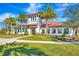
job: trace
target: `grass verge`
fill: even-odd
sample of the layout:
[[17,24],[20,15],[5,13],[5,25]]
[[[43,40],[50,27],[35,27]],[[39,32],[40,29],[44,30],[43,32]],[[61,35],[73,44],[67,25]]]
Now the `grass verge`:
[[44,36],[40,35],[33,35],[35,36],[31,36],[20,38],[18,39],[23,40],[30,40],[43,41],[61,41],[57,39],[57,37],[50,36],[46,36],[42,35]]
[[0,38],[14,38],[24,36],[28,36],[26,35],[1,35],[0,33]]
[[29,43],[31,44],[23,43],[10,43],[12,44],[0,45],[0,56],[79,56],[79,45],[73,44],[37,44]]

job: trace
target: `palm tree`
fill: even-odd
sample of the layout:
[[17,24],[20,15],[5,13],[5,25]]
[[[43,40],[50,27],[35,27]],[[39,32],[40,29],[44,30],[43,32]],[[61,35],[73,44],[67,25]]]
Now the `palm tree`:
[[17,23],[16,22],[15,18],[11,17],[10,18],[6,18],[5,21],[4,21],[7,27],[7,32],[11,32],[9,31],[13,32],[13,28],[14,30],[13,26]]
[[[78,31],[77,30],[79,27],[79,7],[78,9],[79,4],[75,4],[70,7],[67,7],[64,11],[64,17],[67,17],[68,20],[65,22],[65,26],[68,27],[73,28],[75,34],[76,36]],[[73,7],[74,7],[74,8],[73,9]]]
[[[46,6],[46,7],[43,12],[39,12],[39,16],[41,19],[45,19],[46,21],[46,32],[47,32],[48,24],[48,20],[51,19],[52,19],[52,20],[56,18],[56,16],[55,12],[49,4],[47,5]],[[48,33],[46,33],[46,34],[47,34]]]
[[27,16],[24,14],[19,14],[19,17],[17,19],[21,24],[21,33],[23,29],[22,24],[24,22],[27,20]]
[[17,33],[18,31],[19,33],[19,29],[21,28],[21,26],[17,24],[15,27],[16,31],[16,35]]
[[79,24],[78,22],[77,24],[78,21],[74,19],[70,19],[72,20],[67,20],[65,23],[65,27],[72,28],[74,30],[74,34],[77,35]]

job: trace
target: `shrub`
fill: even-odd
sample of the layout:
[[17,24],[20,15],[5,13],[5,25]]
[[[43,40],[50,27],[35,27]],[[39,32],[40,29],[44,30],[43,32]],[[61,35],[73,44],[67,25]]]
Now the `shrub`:
[[26,35],[28,35],[28,32],[23,33]]

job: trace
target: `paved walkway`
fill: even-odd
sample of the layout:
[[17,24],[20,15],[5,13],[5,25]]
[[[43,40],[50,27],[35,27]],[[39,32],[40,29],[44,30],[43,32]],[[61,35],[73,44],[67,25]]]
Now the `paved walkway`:
[[25,37],[29,37],[27,36],[20,36],[22,37],[12,38],[7,39],[5,38],[0,38],[0,45],[8,43],[16,42],[17,40],[17,39]]
[[0,45],[8,43],[16,42],[18,40],[16,38],[6,39],[0,38]]
[[49,44],[79,44],[79,42],[75,41],[69,42],[61,42],[49,41],[39,41],[27,40],[17,40],[20,38],[27,37],[29,36],[21,36],[23,37],[12,38],[8,39],[0,38],[0,45],[8,43],[16,42],[20,42],[31,43],[36,43]]
[[[16,42],[20,42],[31,43],[36,43],[49,44],[79,44],[79,42],[74,41],[72,42],[61,42],[49,41],[38,41],[26,40],[18,40],[18,38],[5,39],[0,38],[0,45],[8,43]],[[19,38],[21,38],[20,36]]]
[[19,42],[32,43],[37,43],[50,44],[79,44],[79,42],[74,42],[76,41],[70,42],[61,42],[49,41],[38,41],[26,40],[18,40],[15,42]]

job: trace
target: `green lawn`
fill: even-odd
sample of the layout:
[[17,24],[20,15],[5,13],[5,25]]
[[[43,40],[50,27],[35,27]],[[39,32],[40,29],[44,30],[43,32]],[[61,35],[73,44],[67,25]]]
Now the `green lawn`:
[[20,38],[20,40],[30,40],[43,41],[61,41],[56,38],[58,37],[50,36],[46,36],[42,35],[44,36],[40,35],[33,35],[35,36],[31,36]]
[[12,44],[0,45],[0,55],[3,56],[38,56],[36,55],[41,56],[79,56],[79,45],[73,44],[36,44],[32,43],[34,44],[30,43],[29,44],[27,43],[10,43]]
[[1,35],[0,33],[0,38],[14,38],[24,36],[28,36],[26,35]]

